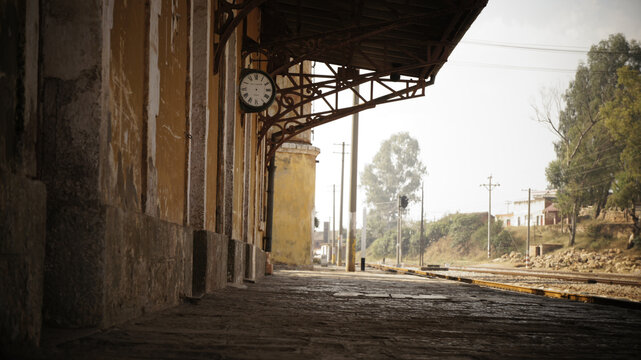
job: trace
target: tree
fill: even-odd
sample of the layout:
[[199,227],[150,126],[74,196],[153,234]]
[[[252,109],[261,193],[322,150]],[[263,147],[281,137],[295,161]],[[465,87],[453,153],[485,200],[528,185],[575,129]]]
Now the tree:
[[[614,179],[614,174],[619,165],[618,158],[621,149],[610,132],[606,129],[600,109],[605,103],[613,98],[617,81],[616,70],[626,64],[638,70],[641,65],[641,49],[635,41],[628,42],[622,34],[615,34],[589,49],[587,64],[580,64],[574,78],[562,97],[554,99],[555,94],[549,95],[540,108],[535,108],[537,119],[547,125],[559,138],[554,147],[558,158],[551,162],[546,171],[550,185],[558,189],[559,205],[562,211],[571,217],[571,227],[569,244],[573,247],[576,231],[576,220],[580,207],[588,205],[596,205],[596,217],[605,204]],[[557,121],[553,110],[559,110]]]
[[420,187],[422,176],[427,172],[419,157],[420,151],[418,141],[410,136],[408,132],[401,132],[393,135],[382,143],[380,149],[374,157],[372,163],[366,165],[361,176],[361,183],[365,191],[367,204],[371,210],[368,219],[368,236],[378,239],[390,229],[397,219],[397,196],[406,195],[410,201],[418,200],[417,191]]
[[641,234],[640,214],[635,213],[635,205],[641,205],[641,71],[625,66],[617,70],[618,78],[618,85],[615,91],[613,99],[607,102],[603,107],[602,112],[605,119],[605,125],[612,135],[623,146],[620,155],[620,168],[615,174],[615,180],[613,186],[613,192],[608,204],[629,210],[634,223],[633,232],[634,238],[638,239]]

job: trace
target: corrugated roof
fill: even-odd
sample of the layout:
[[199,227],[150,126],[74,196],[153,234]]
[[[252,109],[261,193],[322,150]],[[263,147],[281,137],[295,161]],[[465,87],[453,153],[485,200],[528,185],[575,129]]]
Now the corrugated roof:
[[261,48],[270,50],[273,58],[282,60],[271,65],[277,67],[292,58],[324,62],[362,69],[384,72],[388,71],[412,77],[433,78],[461,38],[486,4],[486,0],[280,0],[268,0],[262,6]]

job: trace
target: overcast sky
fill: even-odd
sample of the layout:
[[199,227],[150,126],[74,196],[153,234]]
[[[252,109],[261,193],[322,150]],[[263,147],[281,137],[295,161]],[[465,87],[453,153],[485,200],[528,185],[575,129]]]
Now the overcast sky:
[[[623,33],[627,39],[641,40],[641,1],[551,0],[540,1],[510,0],[490,0],[437,76],[435,84],[427,88],[425,97],[383,105],[360,113],[359,155],[358,159],[359,185],[357,217],[360,226],[365,195],[360,187],[360,175],[365,165],[371,162],[381,143],[394,133],[408,131],[420,144],[422,162],[426,165],[429,174],[425,179],[426,215],[431,220],[448,213],[488,211],[488,191],[478,185],[487,182],[489,174],[501,185],[492,192],[492,214],[507,213],[507,201],[521,200],[528,195],[521,190],[530,187],[538,190],[546,188],[545,167],[554,158],[553,143],[555,136],[543,125],[535,121],[532,105],[539,101],[542,88],[566,89],[578,64],[586,60],[586,53],[521,49],[512,46],[529,46],[587,50],[592,45],[614,33]],[[336,228],[339,214],[340,159],[338,142],[351,142],[351,116],[315,128],[313,144],[322,150],[318,158],[316,184],[316,215],[321,221],[329,221],[332,215],[332,184],[336,184]],[[347,229],[349,192],[349,156],[345,158],[344,225]],[[412,204],[410,218],[420,219],[420,204]]]

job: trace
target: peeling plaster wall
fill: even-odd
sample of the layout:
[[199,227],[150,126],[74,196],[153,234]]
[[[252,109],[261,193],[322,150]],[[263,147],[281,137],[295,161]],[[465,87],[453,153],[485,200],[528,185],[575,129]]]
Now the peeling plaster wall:
[[[239,240],[255,243],[254,233],[262,240],[259,218],[263,212],[265,191],[263,149],[259,152],[254,117],[241,118],[236,91],[241,59],[242,26],[237,29],[227,45],[220,73],[213,75],[214,0],[150,0],[146,1],[88,0],[6,1],[1,3],[2,14],[22,14],[0,24],[2,40],[17,27],[23,40],[12,41],[9,51],[0,55],[0,109],[16,120],[0,124],[0,269],[11,277],[0,279],[0,292],[12,297],[0,297],[0,308],[13,311],[1,321],[3,338],[22,339],[37,345],[42,313],[47,326],[76,327],[106,327],[179,303],[181,295],[190,296],[197,286],[209,292],[226,285],[226,281],[242,282],[244,276],[259,278],[264,272],[265,253]],[[258,40],[260,15],[256,10],[248,17],[248,36]],[[195,232],[190,211],[203,212]],[[190,139],[190,130],[200,136],[197,147]],[[191,22],[198,16],[198,30],[191,29]]]
[[111,32],[109,87],[109,106],[110,112],[108,142],[108,176],[104,177],[108,180],[107,188],[103,189],[105,203],[126,209],[141,211],[143,155],[144,124],[143,119],[145,84],[145,54],[146,16],[145,3],[141,1],[124,2],[115,0],[114,5]]
[[[113,23],[111,29],[109,107],[111,136],[107,139],[109,160],[106,165],[106,173],[116,174],[115,190],[109,189],[105,209],[105,231],[104,310],[101,321],[103,327],[119,323],[152,311],[156,311],[179,303],[180,295],[190,295],[192,280],[192,229],[182,225],[182,217],[178,223],[159,219],[159,203],[153,204],[158,184],[155,172],[155,158],[172,149],[174,142],[158,141],[156,119],[161,108],[162,88],[156,88],[167,74],[167,67],[158,67],[159,62],[177,65],[158,56],[158,45],[161,38],[156,29],[166,30],[181,31],[176,23],[163,28],[161,21],[179,17],[181,10],[159,0],[150,2],[148,19],[144,2],[114,2],[113,7]],[[185,111],[187,98],[184,94],[174,101],[172,110]],[[182,214],[184,202],[168,202],[168,206]],[[153,194],[146,199],[148,206],[141,207],[143,194]],[[173,171],[183,174],[185,169],[180,164]],[[142,183],[153,188],[146,191],[142,190]],[[185,184],[176,183],[183,194]],[[181,118],[181,125],[185,127],[185,119]],[[165,9],[166,17],[159,16]],[[144,164],[146,151],[148,164]],[[186,85],[183,78],[183,92]]]
[[315,180],[315,159],[319,152],[318,148],[303,144],[285,143],[276,154],[276,167],[274,197],[274,213],[272,257],[275,262],[301,266],[312,266],[311,252],[312,238],[312,223],[311,219],[314,206]]
[[161,219],[180,224],[184,223],[185,209],[186,168],[187,134],[186,122],[187,112],[187,95],[189,28],[188,21],[189,17],[187,0],[163,0],[158,26],[159,32],[159,43],[158,61],[160,76],[160,104],[156,124],[156,165],[158,177],[158,199]]

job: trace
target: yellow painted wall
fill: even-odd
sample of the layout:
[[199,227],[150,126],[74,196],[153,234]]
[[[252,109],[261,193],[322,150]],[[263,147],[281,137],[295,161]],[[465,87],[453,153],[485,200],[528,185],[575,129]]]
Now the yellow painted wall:
[[158,62],[160,74],[160,107],[156,127],[156,163],[158,174],[158,196],[160,211],[160,218],[175,223],[184,223],[186,177],[186,127],[188,58],[189,14],[186,0],[163,0],[161,14],[159,21],[159,43]]
[[113,24],[111,31],[109,84],[110,88],[109,106],[110,110],[109,159],[110,165],[107,170],[109,173],[107,183],[103,191],[105,203],[131,210],[141,210],[142,178],[143,157],[142,153],[144,96],[145,68],[145,3],[141,1],[126,2],[115,1],[113,12]]
[[312,265],[311,252],[312,214],[314,207],[315,179],[315,160],[318,150],[309,150],[305,153],[291,152],[281,148],[276,154],[276,167],[274,197],[274,215],[272,249],[272,257],[275,262],[297,265]]

